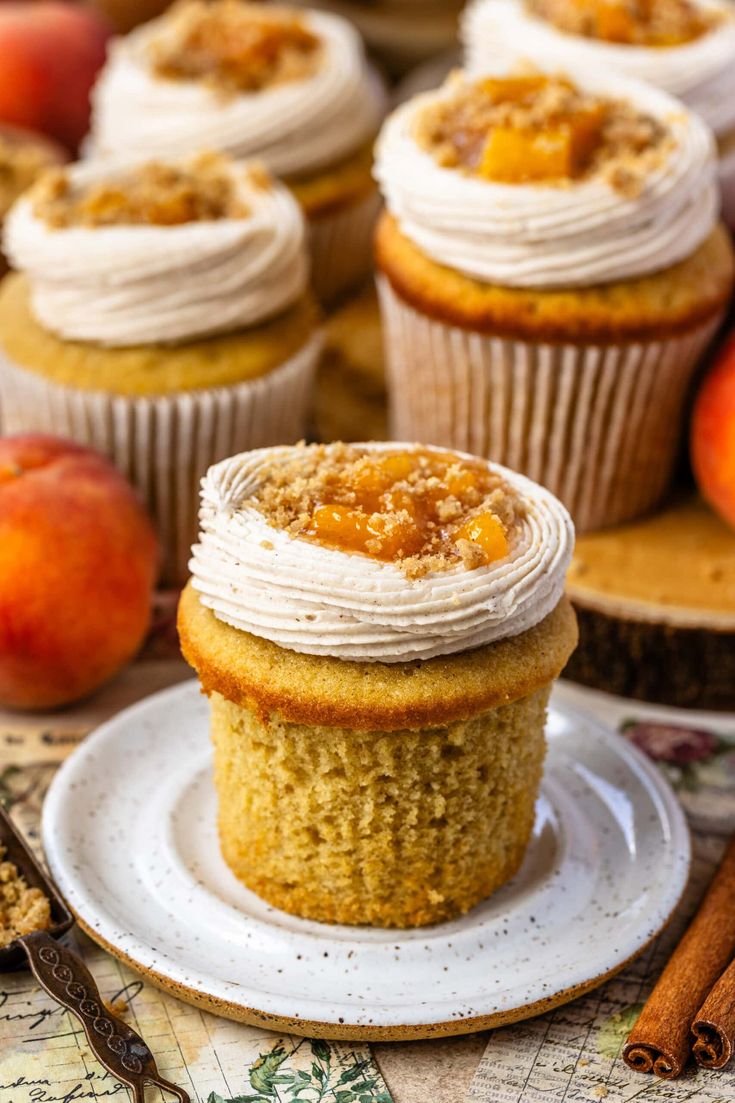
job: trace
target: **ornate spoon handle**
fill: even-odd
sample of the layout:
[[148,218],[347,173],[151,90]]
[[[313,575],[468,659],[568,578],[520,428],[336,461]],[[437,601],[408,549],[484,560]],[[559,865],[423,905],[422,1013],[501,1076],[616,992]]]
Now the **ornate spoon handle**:
[[33,974],[48,994],[78,1018],[84,1029],[91,1050],[104,1067],[133,1090],[135,1103],[144,1103],[144,1089],[146,1082],[158,1086],[175,1094],[181,1103],[191,1103],[187,1092],[159,1076],[153,1055],[144,1041],[135,1031],[105,1007],[93,977],[79,957],[44,932],[35,932],[19,940],[25,951]]

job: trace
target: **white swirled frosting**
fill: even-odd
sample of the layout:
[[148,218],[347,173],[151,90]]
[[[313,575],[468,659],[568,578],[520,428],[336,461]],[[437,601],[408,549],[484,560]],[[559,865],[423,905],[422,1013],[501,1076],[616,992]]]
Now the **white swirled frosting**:
[[[719,209],[714,140],[703,122],[663,92],[626,78],[601,75],[566,65],[563,72],[589,93],[632,102],[636,108],[666,122],[675,146],[662,165],[650,172],[639,195],[629,198],[619,194],[602,177],[590,177],[563,187],[541,184],[501,184],[441,166],[414,136],[419,113],[438,98],[450,98],[465,77],[456,73],[440,90],[419,95],[397,109],[385,123],[377,145],[375,173],[390,211],[403,233],[431,259],[481,281],[519,288],[583,287],[638,277],[663,269],[691,255],[713,230]],[[491,71],[505,76],[518,62],[506,59]]]
[[[332,549],[274,528],[254,506],[242,504],[257,493],[263,466],[293,459],[294,449],[272,448],[241,454],[212,467],[202,482],[201,533],[190,563],[192,582],[202,601],[221,621],[295,651],[349,660],[395,662],[446,655],[517,635],[541,621],[560,601],[573,546],[573,526],[567,511],[553,495],[528,479],[496,465],[491,465],[525,506],[507,558],[470,571],[462,566],[410,580],[395,564]],[[405,450],[418,446],[392,443],[388,445],[356,445],[378,450]]]
[[[169,226],[145,224],[55,228],[34,213],[32,197],[17,201],[5,223],[4,249],[14,267],[26,273],[30,281],[32,310],[42,326],[63,338],[116,346],[177,342],[257,325],[289,307],[304,293],[308,282],[308,264],[304,218],[290,191],[273,180],[264,188],[253,181],[248,164],[224,161],[237,193],[249,212],[247,217],[190,222]],[[114,178],[125,170],[106,164],[78,164],[68,169],[72,189]]]
[[701,9],[717,13],[721,18],[708,32],[690,42],[670,47],[647,47],[614,43],[567,33],[530,13],[522,0],[474,0],[466,10],[462,23],[465,63],[469,72],[481,72],[510,53],[561,65],[579,63],[605,71],[613,70],[647,82],[679,98],[701,117],[719,136],[735,128],[735,8],[725,0],[694,0]]
[[360,38],[347,21],[327,13],[302,13],[304,24],[321,42],[320,66],[315,74],[265,89],[223,98],[200,81],[165,79],[154,74],[148,53],[150,45],[172,33],[172,16],[162,16],[113,43],[106,66],[94,90],[90,151],[94,155],[112,155],[137,159],[163,155],[179,156],[201,147],[217,149],[238,158],[258,157],[277,175],[305,175],[319,171],[350,155],[376,134],[385,107],[381,84],[368,68]]

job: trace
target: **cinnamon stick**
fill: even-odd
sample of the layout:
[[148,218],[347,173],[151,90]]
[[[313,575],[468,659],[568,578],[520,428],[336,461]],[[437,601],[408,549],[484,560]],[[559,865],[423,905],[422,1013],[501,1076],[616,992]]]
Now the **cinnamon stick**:
[[668,962],[629,1037],[623,1051],[624,1062],[633,1070],[653,1073],[661,1078],[672,1079],[680,1075],[689,1058],[691,1047],[691,1025],[710,992],[729,964],[735,952],[735,837],[730,843],[722,861],[695,916]]
[[717,1069],[723,1068],[732,1058],[735,1047],[735,962],[732,962],[708,995],[692,1026],[692,1032],[694,1036],[693,1054],[698,1064],[704,1068]]

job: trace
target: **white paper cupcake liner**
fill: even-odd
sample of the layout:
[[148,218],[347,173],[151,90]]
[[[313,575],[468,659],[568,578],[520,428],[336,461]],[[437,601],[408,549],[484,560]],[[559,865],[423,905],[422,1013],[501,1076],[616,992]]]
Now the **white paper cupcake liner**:
[[721,159],[719,165],[719,176],[722,200],[722,218],[731,230],[735,232],[735,148]]
[[336,212],[309,220],[310,242],[312,261],[312,286],[320,301],[327,304],[364,281],[372,269],[373,239],[374,226],[381,206],[380,196],[376,188],[355,203]]
[[14,364],[0,354],[0,397],[3,433],[44,432],[68,438],[106,453],[139,491],[156,524],[162,546],[162,581],[167,584],[180,584],[187,578],[191,544],[196,539],[200,480],[210,465],[240,451],[281,443],[293,443],[304,435],[314,372],[323,341],[319,332],[295,355],[265,376],[239,384],[152,397],[130,397],[60,385]]
[[580,532],[606,527],[642,515],[660,499],[668,485],[681,438],[684,404],[690,379],[719,322],[719,317],[687,334],[663,340],[612,345],[589,345],[534,343],[479,334],[438,322],[417,312],[397,296],[385,277],[378,281],[384,329],[393,439],[418,441],[479,454],[518,471],[549,488],[567,506]]

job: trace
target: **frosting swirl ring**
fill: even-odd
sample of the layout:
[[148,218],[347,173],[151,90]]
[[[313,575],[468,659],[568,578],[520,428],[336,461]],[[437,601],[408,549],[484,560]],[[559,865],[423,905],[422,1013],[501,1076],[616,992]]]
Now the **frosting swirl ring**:
[[[237,192],[249,211],[248,216],[168,225],[125,225],[53,228],[34,213],[32,198],[19,199],[5,222],[5,250],[13,265],[29,275],[33,313],[44,327],[63,338],[116,346],[176,342],[235,330],[260,323],[288,308],[304,293],[309,279],[304,217],[288,189],[272,180],[265,187],[253,182],[248,165],[231,162],[227,168]],[[107,163],[79,164],[68,169],[71,185],[80,187],[116,177],[116,168]]]
[[[375,174],[390,210],[405,235],[433,260],[479,280],[517,288],[581,287],[640,277],[666,268],[691,255],[713,230],[719,209],[714,141],[706,125],[666,94],[625,78],[607,77],[574,67],[564,69],[584,91],[630,101],[639,109],[665,121],[676,145],[661,167],[650,171],[640,195],[625,198],[602,179],[592,177],[562,188],[537,184],[503,184],[468,176],[455,169],[441,167],[415,138],[416,121],[422,109],[440,98],[451,98],[459,75],[437,91],[421,94],[397,109],[385,123],[377,145]],[[510,65],[506,59],[496,72],[506,74]]]
[[[259,473],[267,465],[291,459],[293,448],[269,448],[235,456],[211,468],[202,483],[201,530],[190,564],[192,583],[202,601],[221,621],[295,651],[350,660],[393,663],[450,654],[520,634],[545,618],[560,601],[573,546],[573,527],[567,511],[551,493],[524,477],[497,465],[487,464],[523,502],[525,515],[519,522],[507,558],[470,571],[461,566],[410,580],[395,564],[326,547],[273,528],[256,508],[239,504],[258,493]],[[392,443],[356,446],[373,450],[410,450],[419,446]]]
[[146,52],[149,45],[170,32],[170,16],[162,16],[114,42],[107,63],[93,92],[91,152],[140,160],[159,155],[182,156],[197,148],[213,148],[237,158],[258,157],[277,175],[310,175],[348,156],[374,137],[385,109],[382,83],[368,68],[360,38],[348,22],[326,13],[303,13],[304,25],[322,41],[322,59],[318,71],[309,77],[251,93],[239,93],[224,101],[202,82],[164,79],[153,74]]

